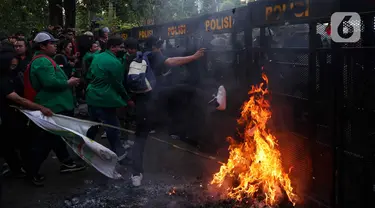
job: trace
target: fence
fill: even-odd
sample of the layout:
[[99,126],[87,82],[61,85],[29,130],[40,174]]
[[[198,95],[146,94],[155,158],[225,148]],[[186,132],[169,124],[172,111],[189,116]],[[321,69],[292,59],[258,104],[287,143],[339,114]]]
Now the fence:
[[[152,34],[167,40],[172,47],[182,46],[190,51],[202,47],[208,48],[206,59],[187,67],[196,74],[194,86],[207,80],[213,80],[213,85],[224,84],[228,89],[228,108],[226,112],[216,112],[211,114],[208,122],[211,126],[203,130],[213,130],[218,134],[206,142],[225,143],[223,137],[231,134],[230,129],[235,129],[235,121],[241,104],[246,98],[246,91],[254,84],[260,82],[260,71],[264,70],[269,78],[269,87],[272,93],[273,128],[277,134],[286,166],[295,166],[292,175],[298,192],[304,196],[306,207],[340,207],[347,208],[366,207],[374,193],[375,117],[375,12],[375,5],[368,0],[357,0],[355,4],[349,0],[264,0],[251,3],[236,10],[226,11],[163,25],[135,28],[130,35],[141,40]],[[362,19],[361,25],[362,38],[358,43],[352,44],[333,43],[327,32],[331,14],[339,11],[351,11],[360,12]]]
[[[296,152],[288,159],[295,161],[296,177],[303,177],[298,182],[308,186],[303,189],[306,201],[312,207],[366,207],[366,203],[371,204],[370,199],[374,194],[373,186],[374,182],[374,105],[375,95],[374,79],[375,65],[373,59],[375,50],[374,39],[375,21],[373,12],[361,13],[362,21],[362,38],[357,44],[340,44],[332,42],[325,30],[330,20],[330,14],[337,11],[363,11],[362,7],[347,9],[347,2],[329,1],[304,1],[304,7],[299,8],[298,12],[292,9],[275,14],[275,6],[279,5],[282,9],[286,1],[262,1],[249,4],[251,19],[252,42],[247,44],[252,45],[248,55],[252,60],[251,74],[255,76],[263,66],[270,80],[270,86],[273,96],[274,127],[281,135],[288,134],[279,138],[281,149],[283,143],[287,143],[285,152]],[[363,2],[362,6],[367,5]]]

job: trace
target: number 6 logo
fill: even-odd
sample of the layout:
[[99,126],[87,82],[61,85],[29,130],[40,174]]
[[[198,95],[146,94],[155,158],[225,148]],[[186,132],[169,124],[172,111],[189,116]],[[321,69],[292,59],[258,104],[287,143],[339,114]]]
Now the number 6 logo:
[[333,41],[339,43],[354,43],[359,41],[361,37],[361,18],[359,14],[354,12],[337,12],[332,14],[331,19],[331,26],[332,30],[331,35]]

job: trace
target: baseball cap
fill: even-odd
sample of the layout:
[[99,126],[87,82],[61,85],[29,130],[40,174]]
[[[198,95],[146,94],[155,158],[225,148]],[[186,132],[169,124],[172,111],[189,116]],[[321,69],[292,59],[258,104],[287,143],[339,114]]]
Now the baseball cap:
[[47,41],[56,42],[59,40],[57,39],[55,39],[50,33],[46,32],[40,32],[35,36],[34,41],[35,43],[39,43]]
[[108,27],[104,27],[103,29],[102,27],[102,31],[106,33],[109,33],[110,31]]
[[92,32],[88,31],[87,30],[84,34],[84,35],[89,36],[94,36],[94,34]]

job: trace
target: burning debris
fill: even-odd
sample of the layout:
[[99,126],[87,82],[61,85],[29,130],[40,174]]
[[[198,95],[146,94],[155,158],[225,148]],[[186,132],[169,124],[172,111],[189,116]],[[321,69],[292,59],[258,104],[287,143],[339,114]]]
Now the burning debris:
[[[245,126],[245,131],[241,135],[243,142],[237,142],[232,138],[228,138],[230,145],[229,149],[230,153],[229,158],[227,163],[222,165],[219,172],[214,175],[211,184],[218,188],[225,198],[229,198],[231,202],[239,202],[243,203],[250,202],[252,207],[273,207],[280,204],[285,196],[294,206],[297,201],[297,195],[293,192],[293,188],[288,174],[283,171],[281,160],[281,155],[277,147],[278,145],[276,137],[269,132],[267,128],[267,123],[271,116],[270,105],[265,97],[269,92],[263,82],[259,85],[253,86],[249,92],[250,98],[242,107],[241,117],[238,120],[238,124]],[[262,73],[262,77],[266,85],[268,84],[268,79],[266,75]]]

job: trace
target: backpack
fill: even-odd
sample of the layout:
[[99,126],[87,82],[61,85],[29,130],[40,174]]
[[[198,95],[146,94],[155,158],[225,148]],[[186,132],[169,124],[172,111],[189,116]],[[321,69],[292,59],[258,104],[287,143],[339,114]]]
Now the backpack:
[[135,59],[130,64],[126,82],[127,86],[127,87],[131,92],[136,93],[144,93],[148,92],[152,90],[155,84],[155,77],[151,68],[148,58],[148,55],[152,52],[146,52],[142,54],[141,52],[137,52],[137,55]]
[[56,71],[56,63],[52,58],[48,56],[43,54],[39,54],[39,55],[34,56],[29,64],[28,64],[26,69],[24,73],[24,97],[29,100],[32,101],[34,101],[36,94],[37,96],[37,91],[33,88],[30,77],[30,72],[31,66],[34,60],[35,60],[42,57],[47,58],[51,63],[55,69]]

